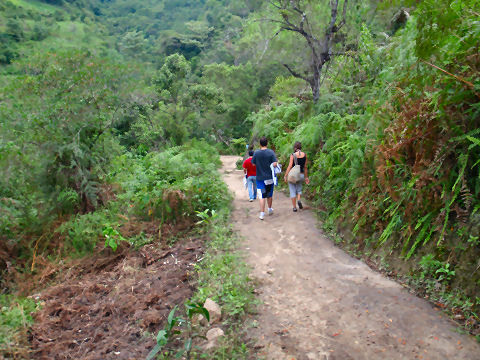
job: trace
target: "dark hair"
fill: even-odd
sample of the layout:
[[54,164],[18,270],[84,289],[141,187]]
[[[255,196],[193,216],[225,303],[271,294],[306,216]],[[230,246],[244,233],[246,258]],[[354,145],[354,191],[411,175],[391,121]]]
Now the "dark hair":
[[267,138],[264,135],[261,139],[260,137],[260,144],[262,147],[267,146],[268,142]]
[[301,150],[302,147],[301,142],[297,141],[297,143],[296,141],[293,148],[294,152],[298,150]]
[[253,156],[254,152],[253,150],[249,150],[249,156]]

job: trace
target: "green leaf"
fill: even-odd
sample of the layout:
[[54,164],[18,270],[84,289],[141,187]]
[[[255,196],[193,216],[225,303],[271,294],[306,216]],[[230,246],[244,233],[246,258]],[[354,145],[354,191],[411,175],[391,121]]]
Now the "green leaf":
[[183,349],[179,351],[178,351],[176,355],[175,356],[176,360],[177,359],[181,358],[186,351],[187,350]]
[[192,342],[193,342],[192,338],[188,338],[185,343],[185,351],[188,352],[191,350],[192,346]]
[[174,319],[175,313],[178,307],[176,304],[175,306],[170,312],[168,316],[167,322],[169,323],[167,324],[171,324],[174,323]]
[[475,146],[480,146],[480,140],[474,137],[470,136],[466,136],[468,140],[469,140],[473,143],[469,148],[469,149]]
[[207,320],[208,321],[210,321],[209,313],[207,309],[202,305],[198,303],[188,303],[185,305],[187,310],[187,314],[190,319],[192,318],[194,314],[200,314],[204,316]]
[[168,334],[166,330],[160,330],[157,335],[156,340],[158,345],[162,346],[162,347],[166,345],[168,341]]
[[151,351],[148,355],[146,359],[147,360],[152,360],[162,348],[163,347],[157,344]]

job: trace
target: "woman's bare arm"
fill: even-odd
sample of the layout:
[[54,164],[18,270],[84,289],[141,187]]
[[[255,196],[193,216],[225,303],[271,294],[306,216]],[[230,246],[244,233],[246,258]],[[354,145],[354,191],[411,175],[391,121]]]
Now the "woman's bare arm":
[[288,166],[286,171],[285,172],[284,181],[287,182],[287,178],[288,174],[291,169],[293,165],[293,155],[290,155],[289,165]]
[[304,168],[305,183],[308,185],[309,184],[308,173],[307,167],[308,159],[305,154],[305,158],[306,157]]

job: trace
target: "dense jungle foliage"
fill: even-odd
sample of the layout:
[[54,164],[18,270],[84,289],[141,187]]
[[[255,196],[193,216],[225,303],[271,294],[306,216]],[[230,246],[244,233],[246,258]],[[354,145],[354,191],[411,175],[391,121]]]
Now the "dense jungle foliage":
[[[301,141],[310,161],[308,197],[319,208],[327,229],[344,234],[336,240],[362,257],[374,259],[391,273],[403,274],[409,283],[456,312],[473,333],[480,325],[480,152],[480,3],[476,0],[369,1],[143,0],[7,0],[0,2],[0,236],[1,307],[10,310],[0,317],[1,330],[19,327],[8,315],[20,309],[11,294],[21,289],[14,283],[41,272],[41,266],[69,257],[87,256],[98,244],[116,248],[121,240],[140,246],[156,239],[149,233],[125,234],[121,232],[127,222],[194,223],[200,215],[228,206],[224,185],[217,185],[218,153],[241,153],[246,144],[267,135],[284,164],[295,141]],[[36,308],[28,299],[24,309]]]

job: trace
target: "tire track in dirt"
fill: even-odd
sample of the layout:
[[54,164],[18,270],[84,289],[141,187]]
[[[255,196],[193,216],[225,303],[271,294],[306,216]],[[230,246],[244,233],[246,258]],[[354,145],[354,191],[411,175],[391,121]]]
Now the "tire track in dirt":
[[362,262],[353,258],[337,247],[317,228],[318,224],[312,212],[307,209],[293,214],[290,201],[283,193],[275,192],[273,202],[274,214],[266,217],[264,221],[258,219],[258,202],[250,203],[242,182],[242,171],[236,170],[235,163],[238,157],[232,156],[222,156],[224,179],[235,196],[233,218],[235,228],[245,239],[247,261],[253,267],[252,276],[259,281],[258,292],[262,303],[257,320],[259,325],[250,331],[250,336],[257,341],[258,357],[278,360],[331,359],[480,359],[480,346],[473,337],[455,332],[455,324],[425,301],[411,294],[399,284],[375,272]]

